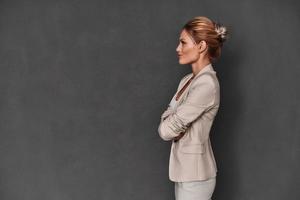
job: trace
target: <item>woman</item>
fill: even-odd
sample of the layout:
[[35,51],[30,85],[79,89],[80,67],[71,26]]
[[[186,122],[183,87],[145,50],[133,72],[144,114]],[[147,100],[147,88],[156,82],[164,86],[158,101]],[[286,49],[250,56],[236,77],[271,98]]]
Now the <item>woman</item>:
[[169,163],[169,179],[175,183],[175,196],[176,200],[210,200],[215,188],[217,168],[211,145],[209,135],[212,124],[218,110],[220,100],[219,83],[216,74],[211,63],[217,60],[220,56],[222,44],[227,39],[227,32],[226,27],[222,26],[203,16],[199,16],[187,22],[182,29],[179,40],[179,44],[176,50],[178,54],[180,64],[187,64],[191,65],[192,73],[188,74],[181,79],[178,88],[167,109],[162,115],[158,131],[161,138],[166,141],[172,140],[172,144]]

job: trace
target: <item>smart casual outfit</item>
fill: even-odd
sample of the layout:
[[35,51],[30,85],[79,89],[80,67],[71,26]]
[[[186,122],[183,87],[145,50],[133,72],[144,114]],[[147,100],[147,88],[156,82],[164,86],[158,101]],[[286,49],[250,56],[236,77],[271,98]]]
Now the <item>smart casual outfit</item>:
[[[219,108],[220,100],[220,94],[219,83],[215,72],[211,64],[208,64],[195,75],[192,73],[188,74],[182,78],[176,92],[171,101],[166,111],[161,116],[161,121],[158,128],[158,131],[161,138],[166,141],[172,140],[169,164],[169,179],[175,183],[175,196],[176,200],[210,200],[215,188],[217,168],[210,140],[209,136],[211,127]],[[178,136],[182,131],[185,134],[177,142],[173,139]]]

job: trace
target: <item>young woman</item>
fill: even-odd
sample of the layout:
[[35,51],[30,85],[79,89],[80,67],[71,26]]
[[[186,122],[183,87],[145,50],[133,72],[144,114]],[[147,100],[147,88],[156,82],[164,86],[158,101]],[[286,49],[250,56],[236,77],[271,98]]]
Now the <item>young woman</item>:
[[169,164],[169,179],[175,183],[175,196],[176,200],[210,200],[215,188],[217,168],[209,136],[211,127],[219,107],[220,99],[219,82],[212,64],[215,61],[220,57],[222,44],[227,39],[227,29],[219,24],[214,22],[206,17],[200,16],[187,22],[182,29],[179,40],[179,44],[176,50],[177,52],[180,64],[190,64],[193,73],[188,74],[181,79],[178,88],[167,109],[161,116],[161,121],[158,130],[160,137],[166,141],[172,140]]

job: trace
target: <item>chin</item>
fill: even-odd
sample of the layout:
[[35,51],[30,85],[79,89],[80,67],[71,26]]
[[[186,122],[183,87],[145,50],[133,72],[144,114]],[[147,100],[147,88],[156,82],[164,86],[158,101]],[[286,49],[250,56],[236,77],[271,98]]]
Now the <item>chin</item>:
[[179,58],[178,63],[182,65],[187,64],[184,60],[180,59]]
[[179,58],[179,62],[178,60],[179,64],[184,65],[189,64],[191,63],[183,60],[181,60]]

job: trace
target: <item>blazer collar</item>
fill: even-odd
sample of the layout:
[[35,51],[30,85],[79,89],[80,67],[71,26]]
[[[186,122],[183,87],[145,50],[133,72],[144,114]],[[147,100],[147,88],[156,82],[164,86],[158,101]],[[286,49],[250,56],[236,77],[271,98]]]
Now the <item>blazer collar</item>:
[[[205,66],[195,75],[194,80],[196,78],[201,74],[207,71],[214,71],[213,67],[211,63],[209,63],[209,64]],[[190,77],[194,76],[193,75],[193,73],[191,73]]]
[[[195,81],[198,76],[199,78],[199,75],[203,74],[203,73],[208,71],[215,72],[213,68],[211,63],[207,65],[198,72],[191,82]],[[190,83],[182,94],[178,101],[179,101],[178,104],[179,105],[183,100],[186,96],[188,92],[186,92],[190,89],[189,88],[192,84]],[[190,73],[185,82],[185,83],[181,84],[183,85],[193,76],[193,73]],[[175,97],[174,95],[173,99]]]

